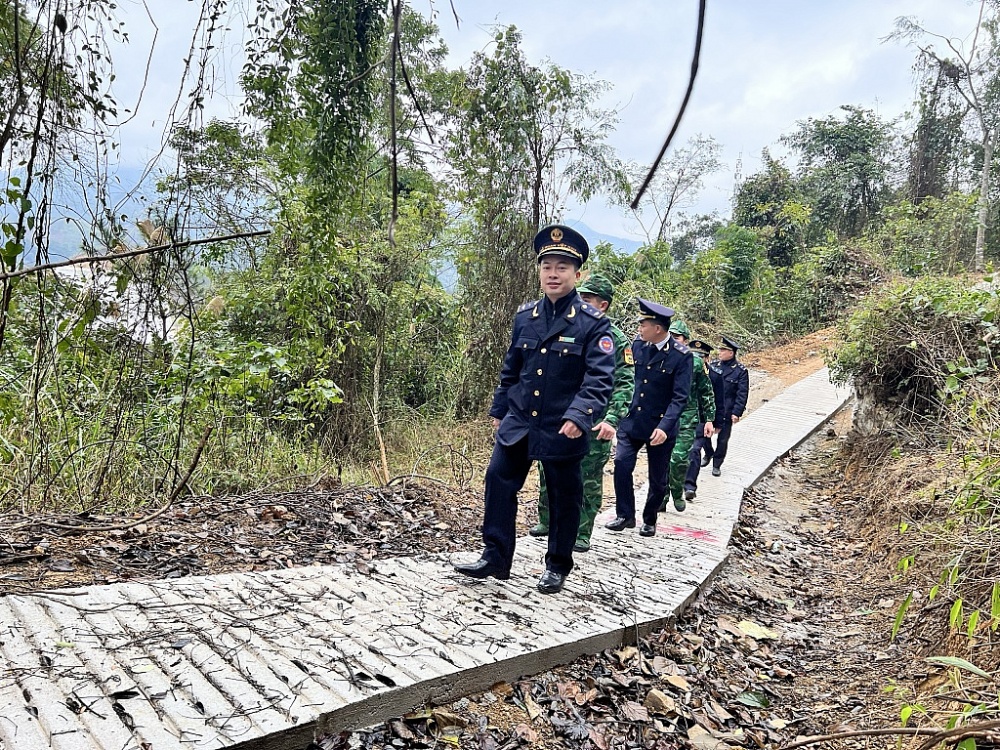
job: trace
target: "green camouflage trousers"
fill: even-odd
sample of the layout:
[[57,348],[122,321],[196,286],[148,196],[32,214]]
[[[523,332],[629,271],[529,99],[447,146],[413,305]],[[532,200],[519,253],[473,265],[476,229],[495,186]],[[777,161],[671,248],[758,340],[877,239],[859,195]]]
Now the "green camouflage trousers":
[[[589,450],[581,464],[583,483],[583,505],[577,537],[578,541],[589,542],[596,518],[603,502],[603,470],[610,457],[612,441],[599,440],[591,438]],[[548,500],[544,474],[539,465],[539,524],[548,528],[549,518]]]
[[682,499],[684,495],[684,482],[689,463],[689,454],[695,438],[696,423],[686,424],[682,421],[674,447],[671,454],[669,470],[669,494],[672,499]]

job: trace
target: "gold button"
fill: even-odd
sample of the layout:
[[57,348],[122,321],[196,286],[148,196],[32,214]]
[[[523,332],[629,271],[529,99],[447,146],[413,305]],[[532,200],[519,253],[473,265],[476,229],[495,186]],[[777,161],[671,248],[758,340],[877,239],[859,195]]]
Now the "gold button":
[[533,417],[537,417],[538,416],[538,412],[536,411],[532,411],[532,415]]
[[547,349],[545,348],[543,348],[539,351],[543,354],[547,353]]
[[543,374],[543,370],[541,369],[539,369],[536,371],[538,375],[542,375]]
[[536,397],[540,395],[540,391],[539,390],[535,390],[534,392],[534,396],[536,396]]

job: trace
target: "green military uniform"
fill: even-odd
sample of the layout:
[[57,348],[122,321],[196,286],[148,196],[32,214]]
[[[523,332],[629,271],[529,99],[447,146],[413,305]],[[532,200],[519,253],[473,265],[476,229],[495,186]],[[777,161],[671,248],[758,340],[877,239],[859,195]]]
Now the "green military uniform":
[[[695,356],[694,369],[690,395],[687,406],[681,415],[678,435],[671,455],[669,473],[669,492],[676,510],[683,511],[686,506],[684,495],[684,482],[689,463],[689,454],[695,439],[697,424],[714,421],[716,409],[715,396],[703,354],[695,349],[691,349]],[[682,335],[690,342],[691,336],[688,326],[682,321],[675,321],[670,328],[670,332]]]
[[[581,465],[584,498],[575,550],[585,552],[588,548],[596,517],[603,503],[603,470],[610,457],[612,440],[598,440],[592,432],[588,451]],[[605,422],[616,430],[620,421],[628,411],[634,388],[634,363],[631,347],[631,340],[613,323],[610,328],[615,350],[615,363],[613,389],[607,408],[601,416],[594,419],[594,425]],[[579,285],[577,291],[581,294],[593,294],[611,303],[614,288],[607,278],[595,273]],[[539,471],[539,523],[530,531],[533,536],[542,536],[548,533],[549,511],[544,472]]]

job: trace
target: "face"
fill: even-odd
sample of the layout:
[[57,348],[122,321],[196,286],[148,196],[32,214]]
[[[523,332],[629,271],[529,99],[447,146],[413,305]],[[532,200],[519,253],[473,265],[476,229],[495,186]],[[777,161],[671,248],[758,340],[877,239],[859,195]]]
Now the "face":
[[644,319],[639,322],[638,331],[639,336],[642,341],[655,343],[661,341],[666,332],[664,327],[650,320]]
[[678,333],[675,333],[671,335],[678,341],[684,344],[687,344],[688,338],[682,334]]
[[734,358],[735,354],[731,349],[720,348],[719,351],[719,357],[720,361],[728,361]]
[[599,296],[589,293],[581,293],[582,300],[599,310],[606,312],[609,306],[608,302]]
[[549,299],[554,301],[560,299],[574,290],[576,284],[580,277],[580,273],[576,264],[567,258],[557,257],[543,258],[538,266],[540,284],[544,293]]

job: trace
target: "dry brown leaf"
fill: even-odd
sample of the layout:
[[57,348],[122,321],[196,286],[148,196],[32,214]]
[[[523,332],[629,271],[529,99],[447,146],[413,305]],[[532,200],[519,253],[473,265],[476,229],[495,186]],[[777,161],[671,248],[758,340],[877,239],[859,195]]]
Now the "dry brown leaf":
[[592,744],[599,750],[608,750],[609,746],[608,742],[604,734],[596,728],[592,726],[588,726],[588,736]]
[[508,682],[499,682],[490,687],[490,692],[491,692],[498,696],[505,697],[510,696],[513,692],[513,688]]
[[525,691],[524,694],[524,701],[526,710],[531,721],[535,721],[538,717],[542,715],[542,710],[534,700],[531,695],[531,694]]
[[665,682],[681,690],[686,691],[690,691],[690,686],[687,680],[683,677],[679,675],[667,675],[663,677]]
[[622,714],[628,719],[632,721],[649,721],[650,718],[647,709],[642,705],[635,701],[626,701],[622,706]]
[[647,693],[644,703],[645,707],[652,713],[661,714],[665,714],[676,713],[676,703],[674,699],[662,691],[654,688]]
[[516,726],[513,733],[520,739],[532,745],[538,742],[539,737],[538,732],[526,724],[522,723]]
[[569,700],[575,699],[581,693],[581,688],[579,684],[575,682],[560,682],[558,685],[558,693],[561,698]]
[[725,750],[728,746],[723,742],[715,737],[708,731],[699,725],[695,724],[686,730],[688,738],[692,745],[699,750]]
[[614,652],[621,663],[624,664],[637,656],[639,652],[637,648],[633,646],[628,646]]

